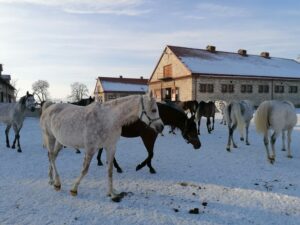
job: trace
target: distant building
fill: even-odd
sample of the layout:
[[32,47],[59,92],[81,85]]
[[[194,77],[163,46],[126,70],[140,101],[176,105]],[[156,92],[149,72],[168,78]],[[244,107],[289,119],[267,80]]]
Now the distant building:
[[6,75],[2,74],[3,68],[2,64],[0,64],[0,102],[15,102],[16,100],[14,96],[15,89],[10,83],[11,77],[10,75]]
[[295,104],[300,106],[300,63],[295,60],[275,57],[271,57],[268,52],[263,52],[259,55],[248,55],[246,50],[240,49],[237,53],[229,52],[217,51],[215,46],[207,46],[207,49],[200,49],[172,46],[167,46],[164,50],[153,72],[149,81],[149,87],[154,93],[158,100],[178,100],[183,101],[192,100],[203,101],[212,100],[223,100],[228,101],[246,99],[252,100],[256,106],[264,100],[277,99],[282,99],[289,100]]
[[94,95],[97,101],[103,102],[121,97],[122,97],[135,94],[143,94],[147,92],[148,90],[148,79],[144,79],[143,77],[138,78],[140,79],[134,78],[125,78],[121,76],[117,78],[111,77],[98,77],[96,83],[95,89],[94,91]]

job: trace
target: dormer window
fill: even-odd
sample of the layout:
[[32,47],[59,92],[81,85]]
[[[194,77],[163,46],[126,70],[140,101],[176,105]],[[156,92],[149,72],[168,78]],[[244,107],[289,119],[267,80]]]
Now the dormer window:
[[172,64],[170,64],[163,67],[163,74],[164,78],[172,77]]

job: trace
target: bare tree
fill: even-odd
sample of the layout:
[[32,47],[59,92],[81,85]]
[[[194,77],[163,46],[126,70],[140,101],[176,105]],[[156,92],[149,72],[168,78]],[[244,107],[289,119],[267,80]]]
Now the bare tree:
[[38,97],[38,101],[41,103],[43,101],[47,101],[45,100],[49,99],[49,93],[48,91],[49,85],[48,81],[44,80],[39,80],[35,82],[32,85],[33,94]]
[[86,85],[82,83],[76,82],[71,84],[71,95],[68,97],[73,101],[79,101],[84,97],[88,97],[88,89]]
[[15,89],[14,93],[14,97],[16,100],[20,91],[20,88],[17,88],[17,84],[18,80],[16,79],[14,79],[10,81],[10,83]]

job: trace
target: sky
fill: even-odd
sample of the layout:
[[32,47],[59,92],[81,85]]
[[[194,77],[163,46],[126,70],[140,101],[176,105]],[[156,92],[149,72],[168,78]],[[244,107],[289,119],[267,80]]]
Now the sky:
[[254,0],[248,1],[232,0],[222,1],[208,0],[204,1],[188,0],[77,0],[0,0],[0,61],[3,65],[3,74],[10,74],[13,80],[17,81],[16,88],[20,89],[19,97],[25,94],[27,90],[32,91],[31,84],[38,80],[47,80],[50,85],[49,91],[52,99],[60,99],[65,100],[71,93],[71,83],[80,82],[86,84],[91,95],[93,93],[97,76],[117,77],[121,75],[125,77],[150,77],[161,54],[166,45],[173,45],[205,49],[207,45],[215,45],[217,50],[235,52],[241,48],[246,49],[249,54],[259,54],[263,51],[269,51],[271,56],[295,59],[300,56],[300,1],[295,0],[275,1]]

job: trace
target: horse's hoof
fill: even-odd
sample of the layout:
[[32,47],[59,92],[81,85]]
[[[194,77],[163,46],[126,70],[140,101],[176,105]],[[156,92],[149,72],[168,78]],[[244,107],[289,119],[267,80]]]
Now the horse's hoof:
[[21,153],[23,151],[20,149],[18,149],[17,152]]
[[61,189],[61,185],[55,185],[54,183],[54,188],[56,191],[60,191]]
[[291,155],[286,156],[289,158],[293,158],[293,156]]
[[120,168],[118,168],[117,171],[119,173],[123,173],[122,169]]
[[226,149],[229,153],[231,151],[230,148],[227,147]]
[[72,190],[70,190],[70,194],[75,197],[75,195],[76,197],[78,193],[76,189],[76,191]]
[[284,148],[282,148],[282,151],[286,151],[286,149]]
[[81,151],[77,149],[76,148],[76,153],[79,154],[81,153]]
[[48,182],[50,184],[48,185],[53,185],[54,183],[54,181],[52,180]]
[[272,164],[274,164],[275,160],[274,158],[268,158],[269,162]]
[[101,161],[96,164],[99,166],[103,166],[103,163]]
[[233,145],[234,148],[237,148],[237,145]]
[[112,197],[111,199],[113,202],[117,202],[117,203],[121,201],[122,199],[122,197],[120,196],[114,196],[116,197]]
[[151,170],[149,170],[151,174],[156,174],[156,173],[155,169],[151,168],[149,169]]
[[10,145],[7,145],[7,148],[10,148]]
[[244,138],[242,137],[239,139],[242,141],[244,141]]
[[15,146],[14,145],[10,148],[15,149]]

